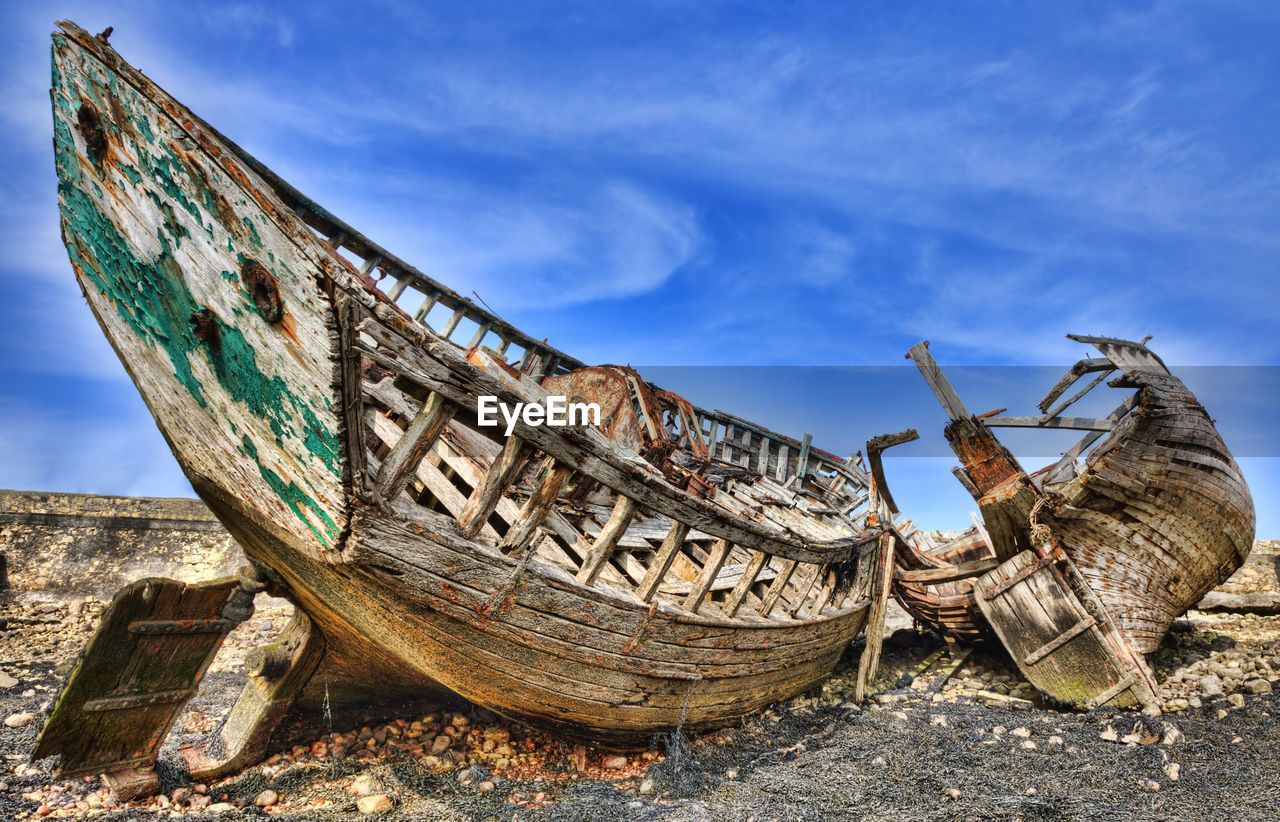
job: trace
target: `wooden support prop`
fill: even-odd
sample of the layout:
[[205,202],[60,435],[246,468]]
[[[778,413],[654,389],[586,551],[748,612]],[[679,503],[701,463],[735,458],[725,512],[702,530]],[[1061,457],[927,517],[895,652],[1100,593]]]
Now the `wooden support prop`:
[[696,613],[702,605],[704,598],[710,589],[732,549],[732,544],[724,539],[719,539],[712,548],[709,556],[701,572],[683,603],[685,609]]
[[914,362],[928,385],[940,402],[951,420],[970,419],[970,414],[928,350],[928,342],[924,341],[911,347],[906,356]]
[[402,436],[382,463],[377,480],[377,491],[385,499],[394,499],[400,495],[425,454],[431,447],[453,415],[454,407],[440,395],[433,392],[429,396]]
[[767,589],[758,612],[762,617],[769,617],[779,600],[798,564],[796,560],[787,559],[783,564],[774,580]]
[[620,539],[626,531],[636,513],[638,507],[635,501],[624,495],[620,495],[608,520],[603,527],[594,542],[590,553],[576,576],[577,581],[585,585],[592,585],[604,566],[612,556]]
[[770,557],[763,552],[755,551],[742,573],[737,583],[724,604],[724,611],[726,616],[731,617],[735,615],[760,573],[767,564]]
[[652,600],[676,555],[680,550],[691,526],[675,520],[660,546],[653,563],[646,572],[636,591],[637,596],[644,602]]
[[520,511],[517,518],[498,545],[499,549],[505,552],[522,550],[535,536],[549,509],[554,503],[564,482],[573,471],[569,466],[558,463],[554,457],[547,456],[543,462],[539,474],[543,478]]
[[502,449],[491,465],[480,484],[469,497],[458,517],[459,524],[464,536],[474,538],[480,531],[502,498],[504,492],[511,483],[516,473],[533,449],[517,437],[511,435],[506,441]]
[[879,538],[870,607],[865,633],[866,643],[861,658],[855,688],[855,701],[862,701],[866,697],[869,686],[877,673],[884,636],[884,628],[888,599],[890,595],[894,561],[895,535],[887,530]]

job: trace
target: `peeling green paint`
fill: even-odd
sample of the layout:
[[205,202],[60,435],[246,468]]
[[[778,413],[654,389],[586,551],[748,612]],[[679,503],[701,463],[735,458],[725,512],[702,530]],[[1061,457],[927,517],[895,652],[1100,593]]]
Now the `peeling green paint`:
[[[341,531],[316,501],[308,495],[293,481],[287,482],[275,472],[263,464],[259,457],[258,451],[246,434],[242,439],[242,449],[238,449],[257,464],[260,474],[277,495],[311,531],[318,540],[329,547],[333,546]],[[307,515],[306,510],[310,511],[325,524],[323,533]]]
[[242,220],[251,233],[250,242],[256,248],[262,248],[262,242],[260,237],[250,218],[246,216]]
[[[135,186],[146,183],[156,188],[144,192],[164,218],[157,232],[162,251],[153,259],[144,259],[84,188],[87,183],[103,196],[95,180],[83,178],[73,130],[79,88],[65,88],[54,57],[54,153],[59,176],[59,202],[68,252],[80,275],[110,301],[119,317],[142,341],[168,356],[176,380],[200,408],[210,408],[208,392],[215,387],[201,383],[192,367],[202,358],[227,396],[267,424],[279,448],[288,440],[296,444],[297,454],[284,453],[285,464],[313,457],[321,462],[332,476],[341,477],[340,446],[336,435],[317,415],[332,411],[332,402],[322,394],[312,401],[295,393],[281,376],[268,376],[259,365],[260,354],[240,328],[214,315],[218,334],[207,342],[197,339],[190,321],[192,314],[206,309],[191,292],[172,252],[190,233],[173,206],[186,210],[213,239],[213,224],[203,225],[201,207],[187,195],[190,189],[230,229],[201,168],[191,168],[170,146],[154,155],[135,140],[129,140],[137,161],[136,167],[115,158],[116,169]],[[241,453],[254,460],[264,481],[310,532],[326,546],[333,546],[341,532],[322,506],[296,483],[264,465],[253,442],[229,418],[221,420],[242,442]],[[123,106],[140,136],[154,146],[157,138],[130,89],[112,87],[117,99],[135,104]],[[235,286],[243,305],[229,308],[238,318],[258,310],[235,272],[222,271],[222,278]],[[97,101],[105,89],[90,82],[84,96]],[[244,218],[254,246],[263,244],[250,218]],[[305,473],[300,478],[314,494],[323,497]],[[227,238],[227,252],[235,253],[231,236]]]

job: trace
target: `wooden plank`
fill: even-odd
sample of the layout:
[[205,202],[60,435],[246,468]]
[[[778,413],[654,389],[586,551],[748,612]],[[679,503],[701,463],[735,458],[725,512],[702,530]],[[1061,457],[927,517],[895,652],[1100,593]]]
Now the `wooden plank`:
[[478,533],[494,510],[532,449],[517,436],[508,437],[501,451],[484,476],[480,486],[468,497],[466,504],[458,516],[458,522],[464,536],[472,538]]
[[812,439],[811,433],[804,434],[797,462],[796,476],[802,484],[807,471]]
[[865,645],[860,660],[858,673],[855,684],[855,701],[862,701],[866,696],[870,685],[877,673],[884,636],[888,599],[891,594],[891,586],[894,563],[894,553],[896,538],[893,533],[886,531],[880,534],[875,562],[870,611],[865,629]]
[[690,530],[690,526],[675,520],[663,541],[651,565],[636,590],[637,596],[644,602],[649,602],[654,596]]
[[385,499],[394,499],[403,491],[422,458],[431,447],[454,413],[454,406],[439,394],[432,392],[400,439],[394,445],[382,465],[377,478],[376,490]]
[[1093,358],[1080,360],[1068,370],[1050,390],[1037,406],[1042,412],[1047,412],[1052,403],[1084,374],[1090,373],[1101,370],[1109,371],[1114,370],[1114,365],[1107,358]]
[[533,539],[546,516],[549,508],[555,503],[562,485],[572,472],[571,468],[558,462],[554,457],[549,456],[544,459],[538,474],[541,478],[539,484],[521,509],[519,517],[500,541],[498,547],[505,552],[522,551]]
[[948,416],[952,420],[969,419],[971,415],[962,402],[929,351],[927,341],[912,346],[907,355],[916,365],[928,385],[940,402]]
[[1092,617],[1086,616],[1069,629],[1030,653],[1022,660],[1025,665],[1033,665],[1085,631],[1094,626],[1096,622]]
[[956,565],[948,565],[940,567],[911,570],[895,570],[894,579],[900,582],[917,583],[928,585],[961,580],[985,574],[999,565],[1001,561],[993,559],[983,559]]
[[699,610],[705,597],[733,547],[726,539],[718,539],[712,549],[710,555],[699,576],[683,603],[684,608],[695,613]]
[[744,569],[737,583],[724,603],[724,611],[726,616],[731,617],[735,615],[761,572],[770,560],[769,555],[756,550]]
[[763,617],[769,617],[782,595],[798,564],[797,560],[785,559],[774,580],[766,591],[765,595],[758,610],[758,614]]
[[991,427],[1033,428],[1056,429],[1066,429],[1105,432],[1110,431],[1114,424],[1111,420],[1107,419],[1068,417],[1052,417],[1012,416],[1010,417],[998,416],[984,419],[985,424]]
[[608,561],[617,547],[617,543],[630,524],[637,511],[637,503],[624,495],[620,495],[610,517],[597,537],[588,556],[576,577],[579,582],[589,586],[593,584],[601,569]]
[[984,587],[982,596],[989,600],[1004,593],[1024,580],[1031,575],[1052,565],[1055,560],[1051,555],[1039,558],[1019,569],[1012,575],[1004,578],[988,587]]
[[441,337],[448,340],[456,329],[462,319],[466,317],[468,310],[468,306],[464,304],[456,308],[439,333]]

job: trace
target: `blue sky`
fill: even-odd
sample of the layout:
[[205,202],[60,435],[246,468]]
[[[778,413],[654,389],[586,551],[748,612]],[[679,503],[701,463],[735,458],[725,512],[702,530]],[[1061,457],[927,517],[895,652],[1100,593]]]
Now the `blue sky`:
[[[846,452],[871,435],[917,423],[926,439],[890,469],[900,504],[927,527],[962,527],[970,504],[938,455],[941,416],[927,391],[862,391],[833,366],[896,366],[911,343],[928,338],[944,366],[1066,365],[1086,353],[1066,332],[1143,337],[1173,366],[1279,366],[1280,260],[1280,6],[1269,3],[641,3],[312,3],[115,3],[7,4],[1,37],[0,226],[0,486],[146,494],[189,494],[185,481],[78,293],[58,235],[49,107],[49,34],[58,15],[96,31],[114,25],[113,45],[135,65],[302,190],[394,251],[465,294],[473,290],[510,322],[586,360],[649,366],[698,403],[729,409]],[[1274,368],[1200,372],[1202,399],[1231,432],[1256,494],[1260,536],[1280,536],[1280,515],[1270,513],[1280,482],[1280,447],[1267,425],[1280,397]],[[747,368],[693,371],[670,366],[787,366],[786,391]],[[1039,377],[1001,405],[1026,414],[1047,384]],[[1061,449],[1057,442],[1019,446],[1031,465]]]

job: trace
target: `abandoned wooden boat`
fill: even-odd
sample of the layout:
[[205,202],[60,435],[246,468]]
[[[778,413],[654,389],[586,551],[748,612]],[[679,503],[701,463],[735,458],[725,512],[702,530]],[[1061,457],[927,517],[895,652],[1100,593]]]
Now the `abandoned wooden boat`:
[[[893,587],[895,598],[918,619],[959,640],[973,640],[993,630],[1031,682],[1053,699],[1083,708],[1108,703],[1156,708],[1154,685],[1143,656],[1155,650],[1172,623],[1243,564],[1252,548],[1255,516],[1252,499],[1241,472],[1205,409],[1143,342],[1070,335],[1073,340],[1094,346],[1103,356],[1077,361],[1040,402],[1041,416],[971,415],[935,363],[925,342],[909,352],[951,418],[945,435],[962,464],[954,472],[977,502],[982,518],[956,539],[938,543],[922,533],[897,533]],[[992,434],[995,427],[1069,428],[1087,433],[1055,463],[1029,475]],[[1105,419],[1064,417],[1062,413],[1111,376],[1110,386],[1134,392]],[[916,436],[911,432],[868,444],[868,456],[881,496],[886,496],[880,451]],[[1059,402],[1085,375],[1096,375],[1080,390]],[[889,495],[887,509],[897,512]]]
[[[591,367],[519,330],[417,270],[299,193],[123,61],[104,40],[64,22],[53,38],[53,111],[63,237],[84,295],[198,494],[239,541],[252,563],[239,578],[198,585],[143,579],[117,596],[43,730],[35,755],[61,754],[60,776],[106,773],[122,794],[153,788],[155,752],[228,631],[249,615],[254,594],[270,589],[299,605],[296,622],[278,641],[249,656],[250,680],[223,733],[229,756],[213,761],[191,753],[193,771],[208,775],[253,762],[294,700],[323,697],[332,705],[446,689],[504,715],[602,740],[633,740],[677,726],[712,727],[804,690],[825,677],[866,621],[876,533],[861,529],[870,481],[859,464],[655,388],[629,368]],[[479,423],[479,400],[543,404],[555,393],[594,400],[610,413],[600,426],[551,427],[516,418],[510,434]]]

